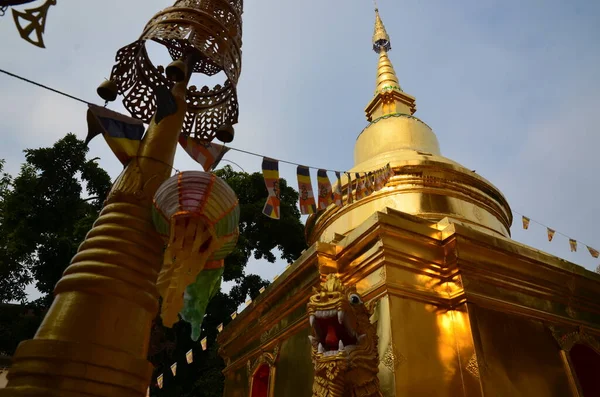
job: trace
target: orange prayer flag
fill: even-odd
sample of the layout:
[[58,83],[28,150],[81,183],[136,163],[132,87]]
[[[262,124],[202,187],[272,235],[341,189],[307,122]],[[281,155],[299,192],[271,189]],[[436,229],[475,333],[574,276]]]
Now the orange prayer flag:
[[588,246],[587,247],[590,253],[593,258],[599,258],[600,254],[600,252],[597,250]]
[[178,363],[173,363],[170,368],[172,372],[173,376],[176,376],[177,364]]
[[548,228],[547,227],[547,231],[548,241],[551,242],[555,233],[555,230]]
[[569,239],[570,248],[571,252],[573,252],[577,251],[577,241],[573,239]]

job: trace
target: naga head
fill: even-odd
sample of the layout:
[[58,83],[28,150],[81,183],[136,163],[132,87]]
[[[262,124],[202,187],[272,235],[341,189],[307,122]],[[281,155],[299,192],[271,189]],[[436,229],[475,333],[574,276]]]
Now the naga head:
[[343,389],[369,384],[376,381],[378,369],[377,339],[376,328],[370,321],[370,317],[373,311],[372,307],[364,303],[361,296],[357,292],[355,286],[345,286],[335,274],[329,274],[319,288],[313,288],[313,294],[310,298],[307,308],[310,324],[313,330],[310,340],[312,347],[312,358],[315,365],[315,380],[322,385],[313,387],[334,388],[343,393]]

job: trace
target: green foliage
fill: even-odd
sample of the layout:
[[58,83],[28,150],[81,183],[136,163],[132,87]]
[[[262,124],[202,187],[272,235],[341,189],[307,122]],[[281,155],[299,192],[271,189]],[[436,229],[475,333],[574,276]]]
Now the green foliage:
[[[86,160],[88,147],[73,134],[68,134],[49,148],[29,149],[25,151],[26,162],[15,179],[3,174],[0,191],[0,302],[25,301],[25,287],[33,279],[37,288],[43,295],[38,304],[46,307],[51,301],[52,291],[97,216],[111,185],[110,176],[92,160]],[[84,183],[89,198],[82,197]]]

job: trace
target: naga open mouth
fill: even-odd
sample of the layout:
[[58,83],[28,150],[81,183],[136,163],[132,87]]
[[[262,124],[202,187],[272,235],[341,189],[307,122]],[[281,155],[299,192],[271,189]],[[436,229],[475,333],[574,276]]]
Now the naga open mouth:
[[309,336],[311,343],[316,347],[318,352],[327,356],[349,351],[354,348],[367,335],[357,335],[357,333],[350,325],[343,310],[325,310],[323,311],[315,311],[310,317],[310,324],[313,328],[316,336]]

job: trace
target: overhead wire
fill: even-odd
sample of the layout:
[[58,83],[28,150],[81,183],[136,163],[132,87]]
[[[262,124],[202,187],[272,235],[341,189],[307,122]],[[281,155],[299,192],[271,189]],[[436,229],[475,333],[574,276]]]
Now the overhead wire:
[[[7,71],[0,68],[0,72],[22,81],[50,91],[63,96],[87,105],[94,105],[94,103],[85,100],[59,90]],[[348,172],[316,167],[298,163],[287,160],[283,160],[274,158],[273,157],[233,147],[227,146],[228,149],[245,154],[263,158],[268,158],[283,163],[298,166],[306,167],[310,169],[323,170],[330,172],[344,174],[348,174]],[[528,219],[532,222],[551,230],[558,234],[571,240],[576,241],[589,248],[593,248],[589,245],[579,240],[573,238],[542,223],[524,215],[514,210],[511,210],[516,214]],[[230,160],[224,159],[223,160],[231,163],[239,167],[243,171],[242,167]],[[357,173],[367,173],[372,171],[354,171]],[[377,5],[375,0],[374,0],[375,6]]]

